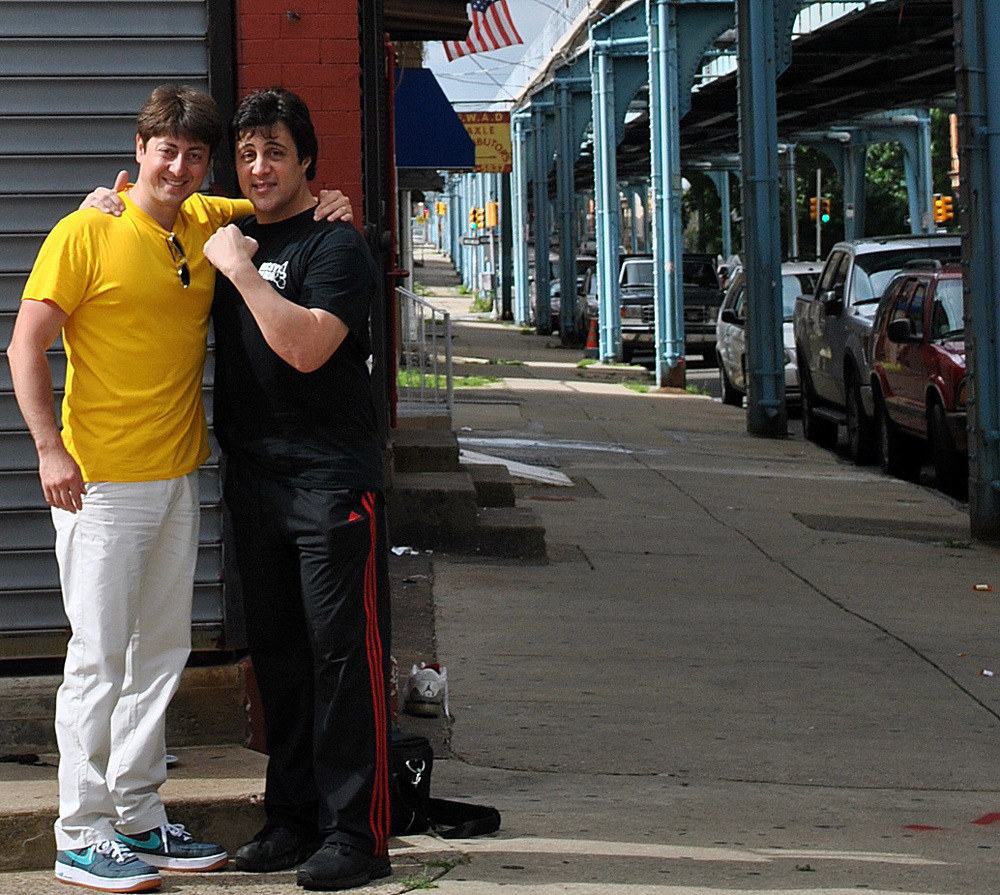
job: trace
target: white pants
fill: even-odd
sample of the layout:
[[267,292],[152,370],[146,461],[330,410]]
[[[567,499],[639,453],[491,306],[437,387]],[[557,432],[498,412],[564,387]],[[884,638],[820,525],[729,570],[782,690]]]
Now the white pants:
[[71,628],[62,684],[56,696],[56,736],[60,753],[59,770],[60,814],[54,828],[58,850],[77,849],[115,837],[116,830],[131,835],[167,822],[158,790],[166,778],[165,711],[177,688],[190,651],[192,591],[199,530],[198,473],[176,479],[137,483],[89,483],[80,513],[52,509],[64,605]]

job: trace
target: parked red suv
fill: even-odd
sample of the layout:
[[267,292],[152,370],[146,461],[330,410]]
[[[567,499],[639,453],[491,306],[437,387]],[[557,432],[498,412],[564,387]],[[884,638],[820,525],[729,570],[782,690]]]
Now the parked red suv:
[[960,497],[967,489],[968,462],[966,432],[966,381],[962,271],[958,265],[931,260],[911,263],[888,285],[880,301],[873,324],[872,385],[876,411],[879,457],[883,471],[905,478],[916,478],[929,447],[939,489]]

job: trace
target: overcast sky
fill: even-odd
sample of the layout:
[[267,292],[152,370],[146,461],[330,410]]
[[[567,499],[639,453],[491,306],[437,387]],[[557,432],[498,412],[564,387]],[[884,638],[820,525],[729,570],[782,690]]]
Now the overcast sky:
[[473,111],[499,98],[510,99],[514,97],[498,95],[514,69],[520,62],[524,50],[541,31],[559,0],[506,0],[515,27],[523,40],[523,44],[488,52],[466,55],[449,62],[445,55],[442,41],[425,42],[424,66],[433,71],[442,89],[458,111]]

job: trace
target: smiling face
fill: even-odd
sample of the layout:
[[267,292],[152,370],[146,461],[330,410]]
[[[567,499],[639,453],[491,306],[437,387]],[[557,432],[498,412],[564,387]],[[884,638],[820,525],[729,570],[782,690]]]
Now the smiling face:
[[299,158],[295,142],[286,124],[280,121],[270,127],[251,130],[241,133],[236,146],[236,168],[241,191],[253,204],[258,221],[266,224],[284,220],[313,206],[315,200],[309,190],[306,174],[312,160]]
[[200,189],[209,169],[211,150],[207,144],[190,140],[181,136],[164,135],[150,137],[144,142],[138,135],[136,141],[136,159],[139,165],[139,172],[132,194],[132,200],[159,219],[172,210],[175,216],[183,201]]

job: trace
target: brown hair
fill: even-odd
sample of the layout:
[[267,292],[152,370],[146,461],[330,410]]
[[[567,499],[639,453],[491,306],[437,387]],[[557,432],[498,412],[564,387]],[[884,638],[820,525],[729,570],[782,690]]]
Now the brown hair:
[[152,92],[137,116],[137,131],[144,145],[153,137],[169,136],[180,137],[195,142],[206,144],[211,151],[215,150],[222,136],[224,125],[218,107],[213,99],[204,92],[188,87],[169,85],[161,85]]

